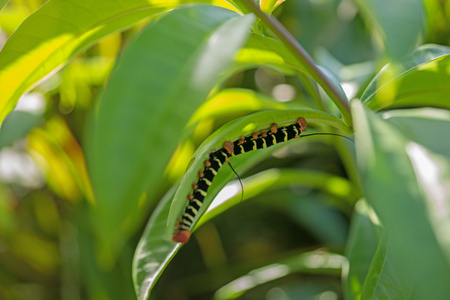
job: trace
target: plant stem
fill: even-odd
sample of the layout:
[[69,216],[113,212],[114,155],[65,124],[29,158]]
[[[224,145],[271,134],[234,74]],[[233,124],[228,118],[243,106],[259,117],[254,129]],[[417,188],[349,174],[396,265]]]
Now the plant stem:
[[329,79],[318,67],[309,55],[297,41],[283,26],[278,20],[262,12],[256,4],[251,0],[240,0],[243,6],[256,15],[278,38],[281,42],[285,44],[305,68],[307,74],[313,78],[323,89],[339,109],[345,122],[352,128],[352,118],[348,101],[340,92],[337,88]]

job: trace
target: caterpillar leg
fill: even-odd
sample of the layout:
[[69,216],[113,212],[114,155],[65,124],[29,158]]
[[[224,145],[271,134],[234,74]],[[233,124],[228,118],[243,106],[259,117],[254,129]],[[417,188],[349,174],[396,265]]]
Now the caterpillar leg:
[[[234,143],[230,141],[226,141],[225,143],[224,141],[223,147],[228,153],[230,156],[233,155],[234,155]],[[229,162],[229,160],[228,156],[225,161]]]
[[272,123],[270,127],[270,131],[274,134],[277,133],[278,129],[278,125],[276,123]]
[[297,122],[300,126],[301,133],[302,132],[306,131],[307,123],[307,121],[303,118],[301,117],[297,119]]

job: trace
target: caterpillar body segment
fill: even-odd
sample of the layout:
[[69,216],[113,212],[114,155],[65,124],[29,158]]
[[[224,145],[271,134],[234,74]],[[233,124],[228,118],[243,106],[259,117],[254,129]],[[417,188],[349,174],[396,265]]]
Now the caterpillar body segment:
[[307,123],[304,118],[298,118],[296,123],[283,127],[279,127],[274,122],[268,131],[254,132],[248,137],[243,136],[234,142],[228,141],[224,143],[222,148],[214,152],[210,153],[209,157],[204,163],[204,169],[198,172],[199,178],[197,182],[192,184],[193,192],[187,196],[189,202],[181,218],[178,223],[175,233],[172,239],[174,242],[187,243],[190,237],[190,232],[194,219],[201,207],[214,178],[219,170],[225,162],[229,162],[229,158],[236,155],[269,147],[278,143],[282,143],[294,138],[298,138],[302,132],[306,130]]

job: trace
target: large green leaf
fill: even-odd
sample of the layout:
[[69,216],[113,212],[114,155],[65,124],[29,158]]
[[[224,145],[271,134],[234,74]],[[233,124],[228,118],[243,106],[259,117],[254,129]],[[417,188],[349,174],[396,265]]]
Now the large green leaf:
[[397,300],[411,299],[412,290],[411,287],[405,288],[400,284],[396,268],[396,261],[393,261],[388,243],[388,239],[384,235],[379,243],[371,265],[367,275],[361,295],[360,294],[361,299],[399,299]]
[[371,108],[377,110],[388,108],[408,107],[417,106],[432,106],[446,108],[450,108],[450,90],[448,82],[450,81],[450,47],[435,45],[425,45],[416,49],[407,55],[398,62],[389,64],[383,68],[371,82],[361,97],[361,100]]
[[[434,299],[448,299],[450,295],[450,271],[448,254],[449,246],[444,232],[448,232],[449,214],[450,206],[448,194],[450,163],[447,156],[438,155],[417,142],[409,138],[407,133],[364,108],[360,102],[354,101],[353,106],[358,163],[362,175],[365,194],[369,203],[374,209],[383,225],[388,236],[390,256],[395,264],[395,271],[402,288],[414,287],[414,297],[418,299],[426,299],[432,294]],[[448,132],[435,127],[438,136],[446,136]]]
[[[103,230],[101,237],[108,243],[119,243],[117,231],[123,230],[124,221],[131,211],[138,209],[139,198],[145,189],[156,192],[162,180],[161,174],[182,136],[182,132],[193,112],[204,100],[208,93],[219,80],[219,76],[229,65],[236,51],[244,42],[251,24],[255,18],[251,15],[241,16],[235,12],[215,6],[203,5],[195,5],[175,10],[143,30],[138,37],[130,45],[117,64],[102,98],[93,130],[94,134],[88,162]],[[107,251],[115,251],[117,246],[105,245]]]
[[[122,0],[116,1],[98,0],[94,1],[88,0],[71,1],[59,0],[49,0],[38,10],[27,18],[7,41],[0,54],[0,122],[13,109],[21,95],[52,71],[64,64],[73,56],[99,39],[118,30],[122,30],[149,16],[166,11],[181,3],[192,2],[188,0]],[[216,3],[216,1],[201,0],[196,2]]]
[[355,212],[353,216],[348,240],[346,248],[346,256],[348,259],[348,269],[344,274],[343,278],[345,287],[346,299],[360,299],[364,284],[370,268],[382,235],[382,230],[378,220],[372,209],[364,200],[359,200],[355,206]]
[[390,59],[397,59],[413,48],[417,42],[418,38],[423,35],[425,27],[425,12],[422,0],[355,0],[363,14],[375,30],[384,47],[385,52]]
[[[309,125],[325,124],[333,126],[347,133],[350,132],[349,128],[339,119],[323,112],[310,110],[299,110],[289,109],[291,110],[271,111],[264,111],[240,118],[228,123],[211,135],[197,150],[194,154],[194,160],[185,174],[175,196],[168,221],[168,235],[171,235],[176,221],[181,215],[186,203],[186,196],[191,190],[191,186],[192,182],[196,182],[198,178],[198,170],[202,169],[204,160],[208,157],[210,152],[221,147],[225,141],[233,141],[244,135],[248,135],[256,130],[267,129],[271,123],[277,123],[281,125],[294,122],[299,117],[304,117],[307,121]],[[208,195],[205,197],[204,204],[199,211],[198,216],[202,215],[220,189],[218,185],[212,185],[208,191]],[[215,178],[215,182],[221,181],[219,178]],[[198,221],[198,217],[194,222],[194,226]]]

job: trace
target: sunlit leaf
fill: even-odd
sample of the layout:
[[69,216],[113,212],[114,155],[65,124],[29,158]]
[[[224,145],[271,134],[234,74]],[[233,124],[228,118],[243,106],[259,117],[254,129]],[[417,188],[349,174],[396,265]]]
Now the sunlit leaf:
[[397,63],[391,63],[384,67],[371,82],[361,97],[361,100],[371,108],[377,110],[388,108],[431,106],[446,108],[450,108],[450,89],[448,83],[450,79],[450,47],[435,45],[425,45],[418,48],[407,55]]
[[[48,74],[65,63],[76,54],[86,48],[94,42],[114,32],[125,29],[143,19],[168,10],[179,4],[178,0],[142,0],[118,1],[114,2],[103,0],[92,1],[88,0],[79,1],[49,0],[41,8],[27,18],[7,41],[0,53],[0,103],[0,122],[12,110],[20,96]],[[210,3],[216,1],[200,1]],[[186,4],[191,1],[181,1]]]
[[89,152],[90,169],[100,217],[104,252],[103,258],[108,264],[108,254],[113,256],[123,242],[117,233],[121,228],[130,211],[137,209],[141,195],[145,189],[156,193],[161,184],[163,171],[182,136],[185,127],[194,111],[204,100],[210,91],[221,79],[220,74],[228,68],[236,51],[244,42],[254,19],[252,15],[241,16],[235,12],[215,6],[195,5],[175,10],[144,29],[123,54],[114,71],[103,95],[93,129],[93,142]]
[[355,0],[356,3],[376,32],[388,57],[392,59],[398,59],[408,51],[414,47],[419,37],[423,35],[425,27],[425,14],[423,2],[420,0]]
[[270,14],[281,4],[286,0],[261,0],[260,3],[260,7],[263,12]]
[[[429,155],[429,150],[424,146],[410,140],[402,130],[383,120],[372,112],[366,110],[359,102],[355,101],[352,106],[355,117],[355,132],[358,164],[361,171],[365,194],[369,203],[374,209],[383,225],[388,236],[390,255],[395,263],[395,272],[398,276],[402,288],[406,289],[410,286],[414,286],[414,295],[418,298],[427,298],[431,293],[435,299],[445,299],[450,297],[450,287],[446,284],[450,279],[450,272],[447,255],[448,251],[448,243],[443,240],[443,233],[449,230],[448,224],[450,207],[448,194],[429,194],[430,185],[443,191],[450,185],[448,168],[449,164],[448,159]],[[436,168],[441,162],[445,164],[443,169]],[[431,177],[427,173],[431,166]]]
[[45,128],[37,128],[32,131],[28,137],[30,150],[30,154],[47,177],[47,182],[52,190],[61,197],[74,202],[79,201],[82,197],[91,201],[93,197],[89,180],[87,175],[86,164],[82,150],[67,126],[63,120],[55,117],[47,122]]

